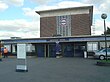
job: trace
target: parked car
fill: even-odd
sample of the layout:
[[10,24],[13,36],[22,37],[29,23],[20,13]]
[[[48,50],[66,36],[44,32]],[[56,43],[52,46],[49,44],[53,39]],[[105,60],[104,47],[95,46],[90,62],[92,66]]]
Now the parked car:
[[[105,49],[101,49],[94,52],[95,54],[94,53],[94,58],[98,58],[102,60],[105,59],[106,55],[106,49],[104,48]],[[110,48],[107,48],[107,57],[110,57]]]

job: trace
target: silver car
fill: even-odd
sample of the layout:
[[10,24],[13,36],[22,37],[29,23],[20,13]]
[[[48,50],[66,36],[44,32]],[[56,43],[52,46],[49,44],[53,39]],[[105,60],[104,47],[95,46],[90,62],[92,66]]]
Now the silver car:
[[[106,55],[106,49],[104,48],[105,49],[101,49],[97,51],[95,51],[94,57],[97,58],[101,59],[101,60],[105,59]],[[107,57],[110,57],[110,48],[107,48]]]

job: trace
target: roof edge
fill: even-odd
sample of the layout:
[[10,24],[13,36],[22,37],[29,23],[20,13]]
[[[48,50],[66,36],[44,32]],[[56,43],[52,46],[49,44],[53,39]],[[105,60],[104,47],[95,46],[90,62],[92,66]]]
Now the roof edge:
[[93,5],[89,5],[91,6],[85,6],[73,7],[61,8],[52,9],[46,10],[44,10],[34,11],[40,15],[40,13],[44,12],[55,11],[68,9],[73,9],[84,8],[88,8],[93,9]]

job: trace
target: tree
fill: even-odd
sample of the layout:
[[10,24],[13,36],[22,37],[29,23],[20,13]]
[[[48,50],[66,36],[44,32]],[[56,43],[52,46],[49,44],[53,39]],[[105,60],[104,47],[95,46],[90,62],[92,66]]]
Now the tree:
[[110,28],[108,26],[107,29],[106,34],[110,34]]
[[[107,26],[106,34],[110,34],[110,28],[108,27]],[[106,33],[104,32],[105,33],[101,35],[103,35]]]

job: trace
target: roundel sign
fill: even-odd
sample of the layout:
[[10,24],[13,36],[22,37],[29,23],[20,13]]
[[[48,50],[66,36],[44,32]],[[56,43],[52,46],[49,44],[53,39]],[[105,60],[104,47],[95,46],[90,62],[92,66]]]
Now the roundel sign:
[[66,25],[66,19],[61,19],[61,25],[64,26]]

